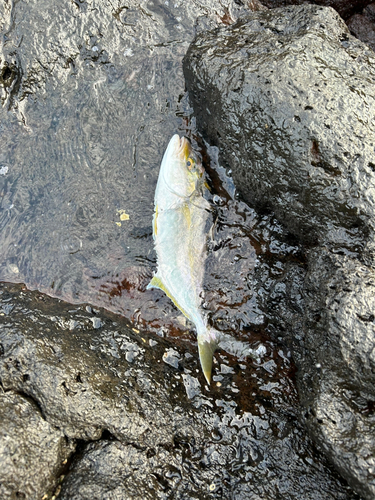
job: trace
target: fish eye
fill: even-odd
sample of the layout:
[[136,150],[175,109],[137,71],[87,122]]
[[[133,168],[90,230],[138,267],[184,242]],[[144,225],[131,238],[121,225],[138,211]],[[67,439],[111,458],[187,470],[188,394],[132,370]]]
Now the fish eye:
[[195,162],[193,158],[189,157],[187,160],[186,165],[190,171],[191,170],[194,168],[195,164]]

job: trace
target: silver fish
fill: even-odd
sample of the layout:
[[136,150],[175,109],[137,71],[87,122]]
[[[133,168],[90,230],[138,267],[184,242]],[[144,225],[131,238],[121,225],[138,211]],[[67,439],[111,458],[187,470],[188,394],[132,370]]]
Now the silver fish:
[[166,150],[162,161],[155,193],[155,210],[153,220],[153,235],[157,258],[157,271],[147,288],[158,288],[164,291],[177,307],[196,326],[200,361],[205,378],[210,384],[213,356],[220,338],[220,333],[208,325],[207,316],[202,309],[204,268],[207,249],[207,228],[211,220],[211,204],[202,196],[207,188],[201,163],[193,151],[189,141],[184,137],[180,138],[177,134],[172,137]]

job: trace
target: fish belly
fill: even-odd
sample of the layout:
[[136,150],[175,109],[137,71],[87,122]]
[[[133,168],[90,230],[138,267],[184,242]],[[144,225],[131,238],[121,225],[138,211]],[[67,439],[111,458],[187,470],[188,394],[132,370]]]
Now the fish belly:
[[157,273],[150,285],[163,289],[187,318],[194,322],[197,328],[203,326],[201,304],[202,304],[204,265],[206,256],[207,226],[210,216],[209,212],[201,206],[199,198],[192,202],[188,201],[173,209],[157,212],[157,233],[154,237],[158,263]]
[[220,332],[208,326],[202,308],[204,271],[206,256],[208,230],[212,223],[212,216],[208,202],[202,197],[194,197],[178,205],[172,209],[160,210],[157,204],[154,216],[154,238],[158,264],[157,272],[147,288],[157,287],[164,291],[185,316],[194,323],[197,330],[199,356],[203,372],[208,384],[210,384],[213,358],[220,336]]

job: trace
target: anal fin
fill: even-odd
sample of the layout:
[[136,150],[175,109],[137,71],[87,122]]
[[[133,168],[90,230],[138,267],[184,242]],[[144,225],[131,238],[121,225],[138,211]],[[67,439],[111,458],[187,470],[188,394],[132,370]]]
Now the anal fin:
[[153,288],[157,288],[163,291],[170,299],[174,304],[184,315],[187,318],[191,321],[191,319],[184,309],[181,307],[175,298],[170,292],[163,282],[162,282],[161,278],[155,275],[147,286],[146,288],[149,289]]

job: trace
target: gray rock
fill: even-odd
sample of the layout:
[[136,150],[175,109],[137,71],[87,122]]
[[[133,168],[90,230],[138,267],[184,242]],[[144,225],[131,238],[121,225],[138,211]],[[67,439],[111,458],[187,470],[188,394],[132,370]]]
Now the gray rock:
[[368,45],[371,49],[375,51],[375,25],[374,20],[370,17],[375,10],[375,5],[370,3],[371,11],[369,8],[369,16],[365,15],[366,10],[363,14],[356,14],[350,17],[350,19],[346,22],[352,34]]
[[333,10],[307,5],[251,14],[231,26],[198,35],[184,61],[184,70],[198,125],[207,139],[219,146],[219,157],[231,170],[237,187],[248,202],[261,208],[272,209],[286,226],[306,243],[317,243],[319,247],[307,253],[305,267],[292,258],[277,279],[272,279],[263,265],[255,269],[255,287],[263,302],[260,306],[267,314],[270,331],[291,345],[298,370],[297,379],[302,407],[302,415],[312,437],[341,473],[359,493],[371,500],[375,496],[374,469],[374,341],[374,273],[371,267],[374,255],[375,178],[374,174],[375,58],[367,47],[350,36],[346,26]]
[[340,15],[342,17],[346,19],[354,13],[359,11],[372,1],[370,0],[316,0],[313,2],[309,2],[309,0],[262,0],[262,2],[266,7],[272,8],[283,7],[287,5],[300,5],[304,3],[313,3],[317,5],[334,8]]
[[359,262],[344,256],[334,255],[323,249],[312,251],[309,256],[309,268],[305,283],[305,311],[301,342],[296,351],[298,363],[303,369],[299,376],[299,385],[302,404],[305,408],[305,420],[310,432],[341,472],[361,494],[370,499],[375,497],[375,436],[374,432],[375,418],[375,343],[375,324],[374,320],[375,302],[375,272]]
[[[104,329],[102,336],[94,336],[95,328],[87,314],[81,318],[76,318],[77,328],[73,332],[60,327],[55,317],[41,320],[34,314],[33,335],[25,335],[22,327],[17,328],[13,325],[4,325],[1,334],[1,342],[4,352],[1,362],[0,375],[4,388],[20,391],[28,395],[38,402],[45,416],[51,424],[61,429],[68,438],[91,440],[100,438],[103,430],[107,430],[121,440],[135,440],[140,444],[146,445],[151,435],[153,443],[158,441],[157,435],[163,443],[169,441],[174,428],[184,427],[183,416],[175,415],[166,395],[155,390],[151,377],[139,370],[146,361],[146,350],[126,332]],[[148,395],[146,400],[141,396],[147,388]],[[133,353],[130,360],[128,352]]]
[[10,391],[8,393],[0,392],[0,456],[1,469],[0,494],[1,499],[39,499],[53,492],[57,485],[58,478],[64,468],[68,458],[75,448],[74,442],[67,440],[62,431],[54,427],[46,420],[35,402],[23,395]]
[[231,26],[200,34],[191,46],[184,60],[184,71],[198,126],[208,140],[220,147],[220,159],[232,170],[235,183],[246,200],[257,207],[272,209],[291,231],[307,242],[326,244],[332,247],[344,247],[353,253],[366,249],[368,259],[372,262],[374,253],[375,161],[374,143],[375,121],[375,56],[370,49],[350,35],[346,26],[333,9],[305,5],[251,14]]
[[[94,329],[91,311],[84,306],[74,307],[36,293],[20,290],[19,286],[0,284],[0,304],[14,306],[10,315],[0,315],[0,379],[5,390],[21,392],[34,400],[40,409],[36,412],[42,428],[60,429],[51,433],[54,443],[50,450],[55,453],[65,436],[70,439],[83,439],[61,484],[60,499],[182,498],[234,498],[244,500],[252,497],[273,500],[280,494],[287,500],[353,500],[353,494],[329,467],[323,456],[312,447],[296,417],[298,405],[296,393],[290,375],[293,370],[288,356],[281,348],[264,339],[257,349],[258,358],[243,362],[231,361],[224,352],[216,354],[220,364],[210,390],[205,386],[195,348],[183,341],[173,343],[173,354],[180,361],[176,365],[163,362],[165,352],[171,352],[172,345],[164,338],[150,344],[146,333],[134,333],[123,320],[99,310],[102,328]],[[41,454],[26,423],[26,433],[17,443],[26,442],[33,453]],[[13,485],[13,499],[29,469],[11,469],[14,478],[20,470],[20,480]],[[36,486],[47,472],[42,470],[41,478],[33,477]],[[133,353],[132,360],[126,359],[129,352]],[[75,327],[72,331],[69,326],[73,320]]]
[[375,378],[374,353],[375,325],[374,321],[375,295],[375,272],[359,261],[346,256],[333,254],[323,247],[308,252],[308,268],[306,276],[296,265],[290,265],[288,272],[279,280],[284,287],[273,285],[269,291],[268,316],[275,334],[282,334],[293,350],[293,356],[298,368],[297,381],[302,409],[301,416],[312,438],[330,459],[341,473],[360,494],[369,499],[374,498],[375,492],[374,458],[375,438],[374,430],[375,418]]

